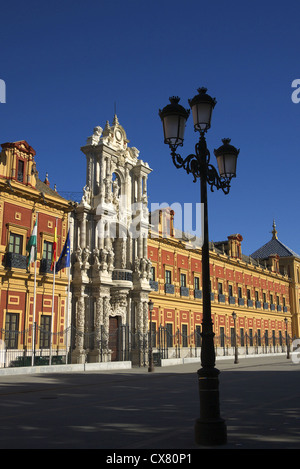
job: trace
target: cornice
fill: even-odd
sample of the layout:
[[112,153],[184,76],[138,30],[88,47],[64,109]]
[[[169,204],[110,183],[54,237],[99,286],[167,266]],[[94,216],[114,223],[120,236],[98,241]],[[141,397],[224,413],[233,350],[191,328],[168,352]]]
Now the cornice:
[[41,192],[29,185],[25,185],[8,179],[2,179],[0,182],[0,191],[3,193],[28,200],[32,203],[40,203],[41,205],[50,206],[59,210],[63,210],[65,212],[71,212],[75,207],[74,203],[60,197],[55,197],[51,195]]

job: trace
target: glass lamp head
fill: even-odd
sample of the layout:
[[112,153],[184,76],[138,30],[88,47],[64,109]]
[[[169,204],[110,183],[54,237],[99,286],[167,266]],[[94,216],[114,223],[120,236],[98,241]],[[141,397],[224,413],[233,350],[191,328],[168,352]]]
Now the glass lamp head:
[[159,110],[159,115],[163,124],[164,138],[164,142],[172,147],[182,146],[183,144],[186,122],[189,116],[190,110],[186,110],[184,107],[179,104],[180,98],[176,97],[170,97],[170,104],[166,106],[161,110]]
[[194,123],[194,128],[196,131],[205,132],[210,128],[211,122],[212,112],[214,108],[216,103],[216,99],[210,96],[206,93],[207,89],[203,87],[198,89],[198,94],[193,97],[195,98],[190,99],[189,102],[192,112]]
[[222,140],[223,145],[213,151],[216,157],[220,176],[222,177],[232,179],[230,178],[236,177],[237,158],[240,150],[235,148],[234,146],[230,144],[230,139],[227,138]]

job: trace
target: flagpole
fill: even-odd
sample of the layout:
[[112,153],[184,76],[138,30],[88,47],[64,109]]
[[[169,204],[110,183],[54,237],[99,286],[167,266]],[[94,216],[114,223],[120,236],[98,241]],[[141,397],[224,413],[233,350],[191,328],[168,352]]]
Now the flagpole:
[[[36,244],[35,248],[34,261],[34,290],[33,309],[33,320],[32,339],[32,367],[34,364],[34,360],[35,334],[36,336],[35,327],[36,305],[36,274],[37,254],[37,244]],[[36,212],[36,222],[34,223],[38,224],[38,212]],[[36,242],[37,243],[37,239]]]
[[68,363],[68,359],[69,335],[69,329],[68,331],[69,323],[69,304],[70,286],[70,274],[71,268],[69,265],[68,270],[68,279],[67,298],[67,306],[66,325],[66,363]]
[[[66,365],[68,362],[68,355],[69,333],[68,326],[69,328],[69,305],[70,285],[70,277],[71,265],[69,265],[68,270],[68,279],[67,298],[67,304],[66,309],[67,307],[66,316]],[[69,235],[70,237],[70,212],[68,215],[68,227],[67,236]]]
[[[55,247],[55,252],[53,252],[54,257],[53,260],[53,280],[52,299],[52,303],[51,322],[51,329],[50,344],[50,348],[49,365],[51,365],[52,357],[52,343],[54,327],[54,309],[55,289],[55,281],[56,261],[56,245]],[[56,217],[55,235],[57,238],[57,219]],[[56,239],[54,239],[54,243],[56,243]],[[53,243],[53,247],[54,249],[54,245]]]
[[[58,273],[62,269],[68,269],[68,282],[66,298],[65,307],[65,316],[64,314],[65,322],[64,321],[65,328],[65,333],[64,337],[66,349],[66,358],[68,354],[68,342],[69,344],[68,329],[67,331],[69,320],[69,307],[70,285],[70,230],[68,230],[66,239],[62,250],[58,260],[55,265],[55,273]],[[67,357],[66,360],[67,363]]]

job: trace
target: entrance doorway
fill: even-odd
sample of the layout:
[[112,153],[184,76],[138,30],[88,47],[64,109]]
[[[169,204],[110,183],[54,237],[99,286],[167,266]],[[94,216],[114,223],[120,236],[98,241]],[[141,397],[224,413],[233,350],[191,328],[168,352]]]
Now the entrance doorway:
[[115,361],[119,360],[119,327],[121,324],[121,318],[117,316],[113,317],[109,317],[109,348],[111,351],[111,361]]

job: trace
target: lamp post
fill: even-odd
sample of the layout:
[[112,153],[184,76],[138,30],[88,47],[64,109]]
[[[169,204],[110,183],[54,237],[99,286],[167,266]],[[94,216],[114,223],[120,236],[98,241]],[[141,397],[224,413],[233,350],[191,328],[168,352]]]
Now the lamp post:
[[285,358],[289,359],[290,357],[289,343],[288,332],[288,320],[286,317],[284,320],[286,327],[286,341],[287,353],[287,357]]
[[148,372],[153,372],[154,370],[153,359],[152,340],[152,313],[154,304],[153,303],[151,299],[148,303],[149,310],[150,314],[150,325],[149,350],[149,357]]
[[233,312],[232,315],[234,323],[234,353],[235,357],[234,362],[235,364],[239,363],[238,358],[237,338],[236,321],[237,316],[235,312]]
[[162,121],[164,133],[164,143],[169,145],[173,162],[176,168],[183,168],[187,173],[191,173],[194,177],[194,183],[199,177],[201,185],[201,201],[203,209],[203,223],[202,270],[203,306],[201,362],[202,368],[197,371],[198,377],[200,404],[200,415],[195,424],[195,442],[200,445],[214,445],[225,444],[227,440],[227,433],[225,421],[220,417],[219,392],[219,371],[215,367],[214,335],[211,312],[209,250],[207,199],[207,184],[218,189],[222,189],[225,194],[229,194],[231,178],[236,176],[236,164],[239,151],[231,145],[229,139],[224,139],[221,147],[214,151],[219,168],[219,172],[209,163],[210,154],[206,144],[205,134],[210,127],[212,112],[217,101],[208,95],[205,88],[200,88],[197,95],[189,101],[194,121],[194,129],[200,133],[199,141],[195,146],[195,154],[188,155],[184,160],[177,152],[177,147],[183,145],[185,127],[190,111],[179,104],[180,99],[176,97],[170,98],[170,104],[158,112]]

